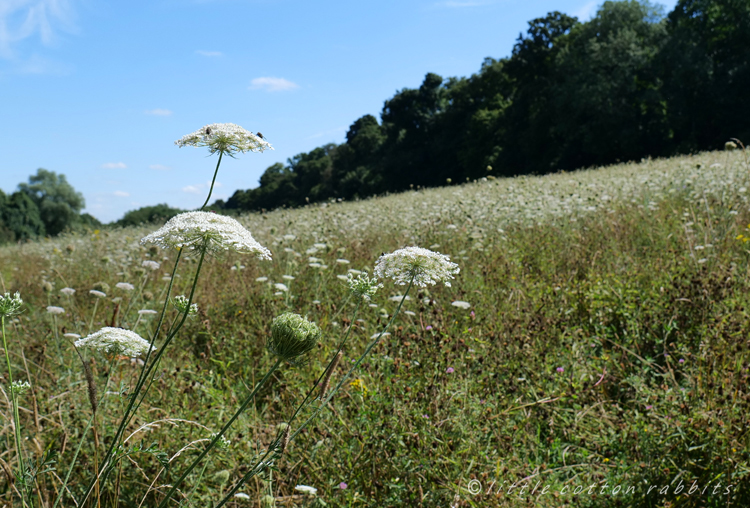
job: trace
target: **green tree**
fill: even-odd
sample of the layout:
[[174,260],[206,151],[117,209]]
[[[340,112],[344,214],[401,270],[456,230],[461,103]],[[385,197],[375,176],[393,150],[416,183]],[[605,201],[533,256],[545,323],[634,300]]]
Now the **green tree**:
[[498,165],[502,174],[508,175],[535,172],[548,172],[556,169],[560,140],[555,137],[554,127],[559,116],[555,109],[556,103],[553,89],[559,77],[557,67],[558,57],[565,49],[569,42],[568,35],[577,23],[577,18],[553,11],[545,17],[532,20],[525,36],[520,36],[505,67],[513,88],[503,122],[503,138],[500,144],[502,152]]
[[747,98],[747,91],[750,80],[750,60],[747,55],[750,47],[750,3],[746,0],[679,0],[675,8],[667,17],[668,41],[660,55],[660,64],[663,71],[664,87],[668,102],[669,123],[674,132],[675,149],[682,152],[701,149],[714,149],[721,146],[730,137],[737,137],[745,141],[750,138],[750,102]]
[[53,172],[39,167],[36,174],[29,177],[29,184],[23,183],[19,184],[19,190],[29,196],[36,205],[39,211],[39,215],[45,227],[47,234],[56,235],[68,228],[72,228],[78,220],[78,214],[85,204],[82,194],[76,191],[67,181],[64,175]]
[[45,235],[45,225],[41,218],[40,212],[36,204],[25,192],[17,191],[7,198],[5,205],[2,210],[2,220],[8,230],[12,231],[14,241],[31,239]]
[[[147,206],[126,212],[122,218],[115,222],[116,225],[124,227],[129,226],[136,226],[142,224],[162,223],[183,212],[183,210],[173,208],[166,204],[159,204],[152,206]],[[88,222],[92,226],[97,225],[93,221],[99,222],[94,217],[82,219]]]
[[548,161],[553,165],[549,169],[574,169],[587,166],[612,163],[618,160],[636,160],[646,155],[660,156],[666,151],[669,140],[665,100],[663,96],[655,60],[667,36],[662,10],[649,3],[631,0],[618,2],[607,1],[601,6],[593,19],[572,28],[567,42],[556,58],[556,82],[551,86],[554,117],[550,124],[555,156]]

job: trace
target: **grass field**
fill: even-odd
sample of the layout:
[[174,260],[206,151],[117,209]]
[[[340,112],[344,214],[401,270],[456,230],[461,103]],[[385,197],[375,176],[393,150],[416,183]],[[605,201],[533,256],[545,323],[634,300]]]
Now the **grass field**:
[[[349,203],[334,203],[239,217],[240,222],[273,254],[272,262],[234,254],[205,260],[195,294],[199,315],[189,318],[165,353],[152,388],[127,431],[123,456],[110,479],[99,488],[100,506],[156,506],[205,441],[224,424],[274,361],[265,348],[273,318],[287,310],[302,314],[322,328],[322,339],[305,366],[281,366],[229,431],[230,445],[214,452],[188,478],[170,506],[214,506],[246,472],[257,452],[267,446],[324,370],[346,328],[352,336],[333,378],[335,383],[394,314],[405,288],[389,282],[357,312],[343,279],[351,270],[371,272],[379,255],[413,244],[446,254],[462,269],[450,287],[412,288],[393,326],[315,421],[290,442],[268,484],[256,475],[227,506],[257,506],[270,489],[277,506],[554,507],[750,507],[749,245],[741,235],[750,236],[749,169],[742,151],[709,153],[540,177],[488,180]],[[66,333],[85,336],[106,325],[132,329],[145,338],[153,334],[157,316],[139,310],[161,310],[177,252],[140,246],[139,240],[157,227],[99,231],[0,248],[0,289],[23,297],[23,313],[6,321],[5,330],[14,377],[32,385],[20,400],[20,433],[24,462],[38,469],[30,504],[52,507],[77,447],[82,444],[62,506],[75,506],[93,477],[140,371],[139,360],[82,350],[102,399],[91,429],[84,433],[93,411],[82,363]],[[2,418],[0,504],[21,506],[12,478],[17,462],[6,376],[0,395]],[[199,259],[184,256],[173,282],[172,295],[187,294]],[[318,488],[315,498],[294,489],[300,484]],[[48,305],[65,309],[58,315],[46,311]],[[92,288],[108,295],[101,298],[89,294]],[[157,261],[154,271],[142,261]]]

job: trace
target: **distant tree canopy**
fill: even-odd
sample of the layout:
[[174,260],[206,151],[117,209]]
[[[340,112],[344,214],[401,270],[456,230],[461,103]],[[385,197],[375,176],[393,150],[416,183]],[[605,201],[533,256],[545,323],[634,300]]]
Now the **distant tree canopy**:
[[85,205],[83,196],[68,183],[65,176],[40,168],[35,175],[29,176],[29,182],[18,184],[18,190],[9,196],[0,190],[0,243],[28,240],[47,235],[54,236],[66,230],[73,230],[85,227],[101,227],[101,223],[89,214],[79,214]]
[[353,122],[342,145],[329,144],[268,167],[256,189],[238,190],[230,199],[213,204],[215,208],[242,210],[270,209],[336,198],[350,199],[417,186],[437,186],[488,175],[505,176],[544,173],[721,147],[729,138],[750,139],[750,56],[750,3],[746,0],[679,0],[674,10],[665,17],[662,8],[643,0],[605,1],[593,19],[583,23],[558,11],[530,21],[527,32],[520,35],[510,57],[499,60],[486,58],[478,72],[467,78],[445,78],[429,72],[418,89],[402,89],[385,102],[379,121],[369,114]]
[[147,224],[163,222],[173,217],[178,214],[183,212],[183,210],[169,207],[167,204],[160,204],[153,206],[147,206],[134,210],[126,212],[122,219],[118,220],[114,224],[118,226],[136,226],[142,224]]

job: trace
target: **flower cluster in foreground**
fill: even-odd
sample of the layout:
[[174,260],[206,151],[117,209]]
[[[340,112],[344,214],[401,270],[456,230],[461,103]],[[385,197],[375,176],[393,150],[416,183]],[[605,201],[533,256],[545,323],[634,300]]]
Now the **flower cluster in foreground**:
[[243,254],[255,254],[261,259],[271,260],[271,252],[258,243],[247,230],[234,219],[226,216],[208,212],[187,212],[175,216],[159,229],[143,238],[141,244],[154,244],[166,249],[176,249],[187,248],[200,251],[205,248],[207,252],[216,253],[232,250]]
[[381,256],[377,261],[374,272],[375,275],[381,278],[390,278],[400,285],[407,285],[413,278],[413,284],[418,287],[425,287],[429,284],[434,285],[441,282],[450,287],[449,279],[453,279],[460,270],[457,264],[450,262],[450,257],[421,247],[406,247]]
[[85,347],[89,347],[111,355],[124,355],[132,357],[136,357],[148,351],[150,343],[137,334],[131,331],[119,328],[106,327],[74,343],[76,348]]
[[222,152],[229,155],[240,152],[261,152],[273,148],[267,141],[237,125],[232,123],[216,123],[205,126],[194,132],[184,136],[175,142],[178,147],[191,146],[200,147],[204,146],[209,148],[210,153]]

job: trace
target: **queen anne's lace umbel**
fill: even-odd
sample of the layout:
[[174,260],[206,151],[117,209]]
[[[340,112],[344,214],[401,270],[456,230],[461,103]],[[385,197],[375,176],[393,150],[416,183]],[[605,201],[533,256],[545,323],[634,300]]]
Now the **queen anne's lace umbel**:
[[377,262],[373,273],[378,277],[394,279],[397,284],[406,286],[413,278],[413,285],[420,287],[425,287],[429,284],[434,285],[441,282],[450,287],[449,279],[453,279],[460,270],[457,264],[450,262],[449,256],[419,247],[407,247],[388,254],[382,255]]
[[85,347],[90,347],[108,354],[119,355],[123,355],[135,357],[148,351],[150,343],[132,331],[120,328],[106,327],[90,335],[75,342],[74,344],[76,348]]
[[210,153],[222,152],[229,155],[245,152],[261,152],[273,148],[267,141],[235,124],[229,123],[218,123],[208,125],[190,134],[184,136],[174,143],[180,147],[189,146],[200,147],[204,146],[209,148]]
[[209,253],[218,253],[231,250],[246,254],[255,254],[261,259],[271,260],[271,254],[269,250],[258,243],[246,229],[233,218],[209,212],[186,212],[178,215],[169,220],[163,227],[143,238],[141,244],[155,244],[165,249],[186,248],[200,251],[205,247]]

